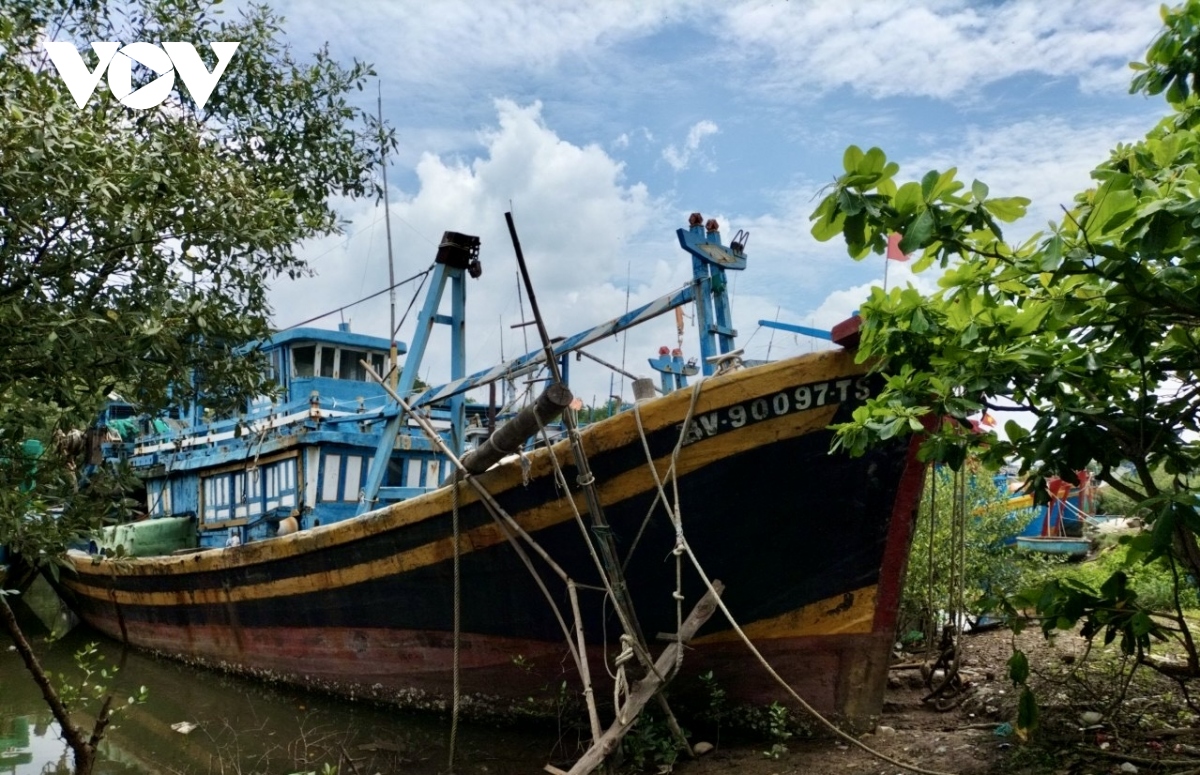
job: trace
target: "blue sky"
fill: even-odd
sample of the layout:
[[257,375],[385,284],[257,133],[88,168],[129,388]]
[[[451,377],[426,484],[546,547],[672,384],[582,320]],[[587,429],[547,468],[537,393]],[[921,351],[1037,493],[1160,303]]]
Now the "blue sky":
[[[750,356],[776,358],[822,346],[805,338],[755,329],[758,318],[773,318],[828,327],[847,315],[883,275],[882,257],[856,264],[838,244],[814,242],[807,222],[820,190],[838,174],[846,145],[879,146],[901,165],[900,179],[919,178],[929,169],[957,166],[963,178],[987,181],[994,195],[1027,195],[1034,200],[1030,218],[1013,229],[1026,236],[1059,214],[1111,146],[1140,137],[1164,112],[1163,102],[1127,94],[1130,60],[1138,59],[1160,28],[1157,3],[1144,0],[1009,2],[862,0],[771,2],[472,2],[383,0],[360,4],[276,0],[288,40],[301,53],[328,41],[336,58],[371,61],[379,75],[385,118],[395,126],[401,146],[388,171],[397,278],[428,267],[442,230],[481,235],[484,276],[467,291],[470,371],[523,351],[515,286],[515,262],[502,217],[511,204],[551,334],[571,334],[636,306],[684,284],[689,266],[673,235],[693,210],[719,219],[726,240],[738,229],[750,230],[748,270],[733,283],[733,317]],[[304,246],[318,277],[275,286],[276,323],[284,326],[385,287],[387,262],[382,209],[369,202],[346,204],[347,235]],[[676,337],[669,315],[621,339],[596,345],[593,352],[648,377],[646,358]],[[388,326],[385,298],[347,311],[355,330],[382,334]],[[588,403],[609,393],[609,374],[598,368],[578,376],[576,390]],[[445,348],[436,339],[422,376],[437,382],[445,376]],[[892,263],[889,283],[910,281],[906,267]],[[696,334],[688,323],[684,353],[697,354]],[[399,290],[400,312],[408,305],[409,289]],[[915,281],[928,288],[936,278],[928,272]],[[361,97],[374,110],[374,88]]]

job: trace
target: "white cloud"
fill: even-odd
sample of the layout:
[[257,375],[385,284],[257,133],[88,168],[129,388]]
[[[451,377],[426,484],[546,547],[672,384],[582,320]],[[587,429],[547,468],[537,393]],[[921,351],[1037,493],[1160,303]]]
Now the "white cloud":
[[[691,127],[681,149],[672,144],[663,150],[662,157],[676,172],[686,169],[690,164],[693,158],[703,158],[699,151],[704,138],[719,133],[719,127],[714,122],[707,120],[701,120]],[[710,170],[715,170],[715,166],[709,159],[704,159],[706,167]]]
[[1045,116],[1026,121],[988,127],[968,126],[958,143],[945,143],[935,151],[912,160],[900,159],[902,180],[919,179],[928,170],[957,166],[959,179],[968,185],[977,178],[989,186],[991,196],[1025,196],[1032,200],[1027,218],[1011,228],[1010,238],[1044,229],[1048,221],[1060,221],[1064,214],[1062,207],[1072,207],[1075,194],[1095,185],[1089,172],[1108,157],[1109,151],[1119,143],[1138,141],[1152,125],[1142,117],[1110,118],[1105,121],[1088,121],[1083,116],[1071,121],[1061,117]]
[[[942,99],[977,97],[981,87],[1024,72],[1077,79],[1085,91],[1122,89],[1128,82],[1127,61],[1139,58],[1160,27],[1157,0],[1064,0],[1050,3],[1027,0],[983,4],[966,0],[932,0],[922,3],[898,3],[891,0],[819,0],[802,3],[763,3],[756,0],[723,7],[721,24],[738,43],[737,53],[756,62],[755,84],[759,91],[789,96],[849,89],[875,97],[924,96]],[[769,68],[761,71],[761,56],[769,60]]]
[[[625,312],[627,272],[633,277],[629,303],[632,308],[682,285],[691,264],[675,242],[671,224],[655,222],[655,214],[663,205],[653,201],[643,185],[626,181],[623,166],[597,146],[578,146],[563,140],[543,122],[540,104],[521,106],[504,99],[496,102],[498,123],[480,135],[485,151],[471,160],[425,155],[415,167],[420,186],[413,194],[391,204],[398,280],[431,264],[442,229],[480,236],[484,277],[468,283],[468,373],[499,362],[502,339],[507,358],[523,353],[525,334],[532,350],[537,344],[536,330],[508,328],[521,320],[516,291],[515,258],[503,216],[511,207],[545,321],[552,336],[570,335]],[[386,287],[387,269],[379,211],[362,206],[350,213],[352,238],[331,239],[305,247],[318,277],[277,285],[273,297],[278,323],[284,326]],[[674,342],[674,321],[668,316],[633,333],[622,355],[623,339],[608,340],[588,349],[613,362],[627,361],[629,371],[652,376],[644,361],[663,343]],[[449,379],[448,330],[437,326],[420,376],[436,384]],[[609,373],[585,363],[573,364],[573,385],[586,402],[609,395]],[[388,325],[387,295],[345,313],[355,319],[354,330],[383,335]],[[413,286],[398,290],[399,316],[407,305]],[[411,313],[399,337],[410,342],[414,326]],[[525,317],[532,320],[525,300]]]
[[486,3],[469,0],[395,0],[385,3],[356,4],[352,13],[331,13],[329,4],[318,0],[294,0],[280,6],[293,28],[314,31],[325,39],[334,40],[361,58],[380,63],[401,59],[403,66],[390,69],[390,75],[411,83],[467,85],[459,81],[465,73],[511,68],[528,71],[550,71],[565,57],[582,57],[626,39],[642,37],[685,17],[696,3],[667,0],[616,1],[598,5],[526,0],[494,0]]

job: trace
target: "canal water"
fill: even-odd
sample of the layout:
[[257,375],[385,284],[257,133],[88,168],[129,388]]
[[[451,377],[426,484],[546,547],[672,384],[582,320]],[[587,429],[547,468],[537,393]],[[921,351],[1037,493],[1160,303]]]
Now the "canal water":
[[[130,650],[80,625],[59,641],[47,638],[57,604],[49,587],[40,579],[25,596],[27,604],[14,604],[27,635],[46,668],[78,685],[85,679],[73,655],[91,643],[97,644],[96,669],[118,668],[115,677],[103,680],[123,707],[108,730],[96,772],[118,775],[133,773],[177,773],[181,775],[320,773],[338,771],[343,775],[380,773],[433,774],[448,772],[449,718],[401,712],[243,679]],[[0,775],[27,775],[72,772],[71,756],[37,688],[14,648],[0,635]],[[551,729],[532,730],[461,725],[456,738],[455,773],[501,774],[539,772],[546,763],[572,758],[578,738],[574,731],[561,736]],[[130,705],[125,701],[145,686],[145,702]]]

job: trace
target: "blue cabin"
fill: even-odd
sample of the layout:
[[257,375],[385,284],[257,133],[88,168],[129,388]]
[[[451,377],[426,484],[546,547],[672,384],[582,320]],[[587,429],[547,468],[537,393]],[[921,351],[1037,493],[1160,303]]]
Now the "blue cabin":
[[[383,386],[368,377],[364,363],[383,376],[389,371],[389,340],[351,332],[345,324],[337,331],[309,328],[288,329],[255,346],[266,358],[270,376],[280,387],[279,395],[258,397],[238,416],[217,418],[204,408],[203,400],[150,422],[134,419],[126,405],[114,402],[100,420],[110,444],[130,440],[138,423],[136,442],[120,445],[131,466],[144,479],[147,515],[153,518],[192,517],[201,548],[234,545],[349,518],[361,510],[365,477],[379,446],[385,420],[396,412]],[[440,486],[447,472],[427,439],[414,434],[397,442],[382,480],[392,498],[409,497]],[[404,355],[406,347],[397,342],[397,352]],[[433,418],[446,414],[434,407]]]

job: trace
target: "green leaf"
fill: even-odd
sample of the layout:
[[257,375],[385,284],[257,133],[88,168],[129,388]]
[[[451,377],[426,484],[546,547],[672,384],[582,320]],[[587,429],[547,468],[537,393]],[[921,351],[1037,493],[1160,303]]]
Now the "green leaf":
[[1024,197],[992,198],[984,202],[984,208],[994,217],[1003,222],[1013,222],[1023,217],[1031,200]]
[[913,253],[923,245],[929,238],[933,231],[934,225],[932,210],[926,209],[908,226],[899,243],[900,250],[906,254]]
[[901,216],[909,216],[915,213],[924,205],[922,197],[922,189],[920,184],[911,181],[900,186],[893,200],[893,205]]
[[1015,336],[1026,336],[1034,332],[1041,324],[1051,309],[1051,303],[1042,301],[1030,301],[1016,316],[1009,327],[1010,333]]
[[1029,668],[1028,659],[1025,653],[1019,650],[1015,650],[1007,662],[1009,669],[1009,676],[1014,684],[1023,684],[1027,679],[1029,675]]
[[857,164],[855,170],[859,175],[875,176],[879,174],[884,168],[886,161],[886,157],[883,151],[877,147],[872,147],[867,152],[863,158]]
[[842,233],[842,229],[845,221],[845,214],[837,210],[837,201],[833,196],[829,196],[822,203],[813,216],[816,222],[811,229],[812,235],[819,241],[824,242]]
[[1130,187],[1132,180],[1130,175],[1120,174],[1111,177],[1099,188],[1093,198],[1093,207],[1085,225],[1085,230],[1089,239],[1096,240],[1109,231],[1118,228],[1132,217],[1138,199]]
[[864,153],[859,147],[852,145],[845,150],[843,158],[843,165],[845,173],[855,173],[864,158]]
[[1039,720],[1039,711],[1036,699],[1033,693],[1028,687],[1023,687],[1018,703],[1017,726],[1018,730],[1025,733],[1023,737],[1036,728]]

